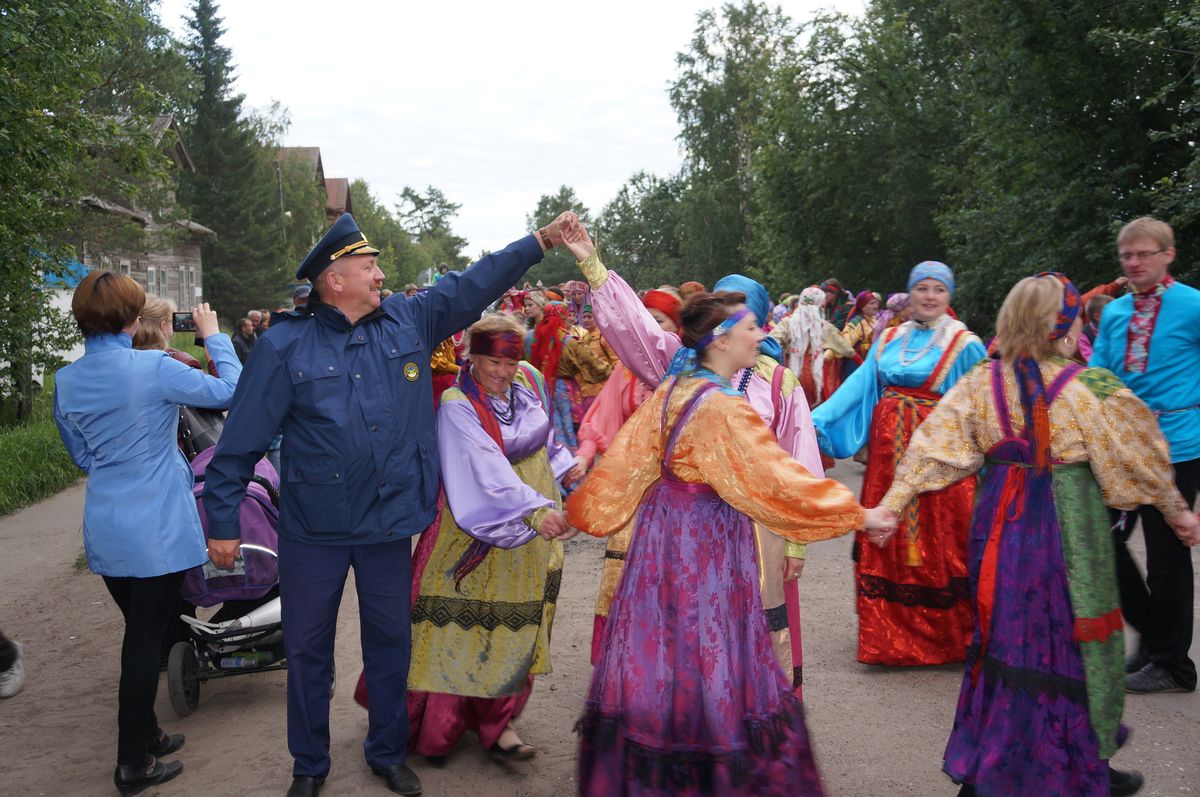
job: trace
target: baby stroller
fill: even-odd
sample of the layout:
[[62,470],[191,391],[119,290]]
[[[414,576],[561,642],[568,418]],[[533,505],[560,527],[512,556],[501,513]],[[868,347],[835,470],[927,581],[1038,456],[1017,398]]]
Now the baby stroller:
[[[278,474],[265,459],[256,464],[255,474],[240,507],[242,538],[239,556],[232,571],[219,570],[210,562],[186,572],[181,590],[185,601],[199,607],[223,606],[208,622],[184,615],[180,618],[187,624],[188,638],[175,644],[169,651],[167,666],[169,696],[173,708],[179,717],[190,715],[198,704],[201,684],[207,680],[257,672],[285,669],[277,568]],[[191,463],[196,482],[193,490],[202,524],[207,531],[207,520],[203,506],[204,474],[216,448],[212,447],[197,455]]]

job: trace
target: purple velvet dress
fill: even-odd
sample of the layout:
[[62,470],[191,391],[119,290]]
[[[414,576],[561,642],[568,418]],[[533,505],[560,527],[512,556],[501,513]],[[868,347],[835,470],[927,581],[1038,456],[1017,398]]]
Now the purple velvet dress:
[[680,415],[665,448],[661,479],[645,494],[636,519],[636,529],[604,633],[604,640],[580,724],[579,793],[596,797],[670,795],[823,795],[800,704],[774,657],[759,592],[754,531],[750,519],[729,505],[708,485],[682,482],[673,477],[670,465],[676,440],[700,401],[717,385],[698,390]]

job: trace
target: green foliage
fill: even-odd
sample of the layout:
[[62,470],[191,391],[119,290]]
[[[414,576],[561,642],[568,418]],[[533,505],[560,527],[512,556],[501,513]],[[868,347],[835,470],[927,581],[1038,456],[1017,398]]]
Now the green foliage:
[[416,244],[397,218],[375,197],[366,181],[357,178],[350,185],[350,192],[354,199],[354,218],[372,246],[379,249],[378,263],[385,274],[387,287],[398,292],[407,283],[417,283],[421,278],[421,274],[433,265],[429,252]]
[[680,71],[668,94],[678,115],[686,160],[683,175],[689,188],[681,195],[681,218],[688,234],[681,239],[682,255],[694,278],[710,284],[721,276],[734,272],[763,276],[754,254],[752,221],[755,211],[753,160],[764,143],[759,122],[770,106],[771,76],[792,67],[796,59],[795,30],[789,19],[779,10],[748,0],[739,6],[727,2],[719,11],[701,12],[690,48],[676,56]]
[[22,425],[0,429],[0,516],[6,515],[55,493],[79,479],[82,474],[66,452],[53,419],[53,377],[48,377],[46,386],[34,400],[31,417]]
[[52,495],[81,478],[82,474],[66,452],[54,421],[49,418],[38,418],[16,427],[0,431],[0,515],[5,515]]
[[628,263],[638,285],[713,278],[738,269],[766,282],[773,295],[835,276],[853,289],[901,290],[910,267],[923,259],[943,259],[958,272],[955,309],[978,331],[987,333],[1010,284],[1043,268],[1066,271],[1083,289],[1116,276],[1113,237],[1122,222],[1150,212],[1173,224],[1184,249],[1176,273],[1188,279],[1200,274],[1186,247],[1200,236],[1200,150],[1200,5],[1182,0],[1098,4],[1087,0],[872,0],[861,17],[820,16],[798,25],[776,10],[746,0],[702,14],[669,94],[682,128],[685,164],[680,175],[659,182],[673,191],[651,190],[648,177],[637,175],[603,214],[610,263]]
[[[535,209],[526,216],[526,227],[530,230],[536,230],[549,224],[562,213],[569,210],[575,212],[587,226],[591,226],[590,213],[577,196],[573,188],[563,184],[555,194],[546,194],[541,196]],[[525,280],[535,284],[539,280],[548,286],[579,278],[579,274],[574,258],[565,247],[555,247],[546,254],[542,261],[527,272]]]
[[677,285],[681,282],[680,275],[686,273],[681,255],[683,234],[680,216],[680,199],[684,186],[679,178],[659,178],[642,171],[635,174],[622,186],[617,195],[603,210],[593,236],[605,262],[633,278],[639,285],[654,287],[666,283]]
[[451,223],[461,206],[451,202],[438,188],[428,186],[423,194],[410,187],[406,186],[401,193],[396,208],[396,216],[404,230],[408,232],[427,258],[429,265],[435,268],[444,263],[452,270],[461,270],[471,262],[463,253],[467,240],[453,233]]
[[[312,231],[302,228],[292,235],[294,247],[288,245],[287,202],[282,170],[276,171],[272,133],[279,131],[279,120],[260,120],[243,112],[243,96],[233,93],[234,70],[231,51],[219,43],[224,32],[214,0],[195,0],[186,46],[188,62],[197,77],[197,98],[183,131],[197,171],[184,176],[179,197],[193,219],[218,233],[203,240],[204,295],[223,318],[237,318],[251,307],[274,306],[286,300],[287,286],[293,279],[297,251],[304,250]],[[312,200],[293,186],[295,209],[309,208]],[[312,221],[304,212],[302,225]],[[289,167],[289,181],[295,182]]]
[[73,335],[68,322],[50,306],[50,295],[42,289],[43,275],[52,279],[63,274],[77,254],[71,243],[108,237],[140,238],[140,228],[105,213],[88,212],[81,202],[86,196],[154,209],[166,205],[170,163],[153,122],[161,113],[178,109],[186,100],[181,55],[145,0],[43,0],[5,4],[0,14],[0,303],[6,308],[0,319],[0,401],[15,418],[26,418],[32,409],[35,374],[58,365],[57,351],[70,346]]

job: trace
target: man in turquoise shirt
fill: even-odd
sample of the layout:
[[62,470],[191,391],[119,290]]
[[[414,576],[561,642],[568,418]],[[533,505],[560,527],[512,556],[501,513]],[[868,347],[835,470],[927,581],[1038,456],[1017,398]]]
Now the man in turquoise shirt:
[[[1089,365],[1110,369],[1155,412],[1169,445],[1179,490],[1189,503],[1195,502],[1200,473],[1200,291],[1174,280],[1167,271],[1177,255],[1170,225],[1147,216],[1128,223],[1117,238],[1118,259],[1133,292],[1114,301],[1105,308]],[[1147,506],[1139,509],[1147,551],[1147,575],[1144,582],[1125,545],[1132,523],[1117,535],[1118,574],[1124,617],[1141,635],[1138,653],[1127,662],[1126,690],[1133,693],[1192,692],[1197,684],[1196,666],[1189,656],[1194,618],[1194,578],[1191,554],[1157,510]]]

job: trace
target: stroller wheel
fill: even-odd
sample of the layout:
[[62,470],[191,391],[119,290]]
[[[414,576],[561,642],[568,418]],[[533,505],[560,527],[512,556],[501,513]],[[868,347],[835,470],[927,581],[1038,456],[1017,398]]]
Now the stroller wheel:
[[190,642],[180,641],[171,648],[168,660],[168,691],[171,704],[178,717],[190,716],[198,705],[200,688],[199,663],[195,650]]

